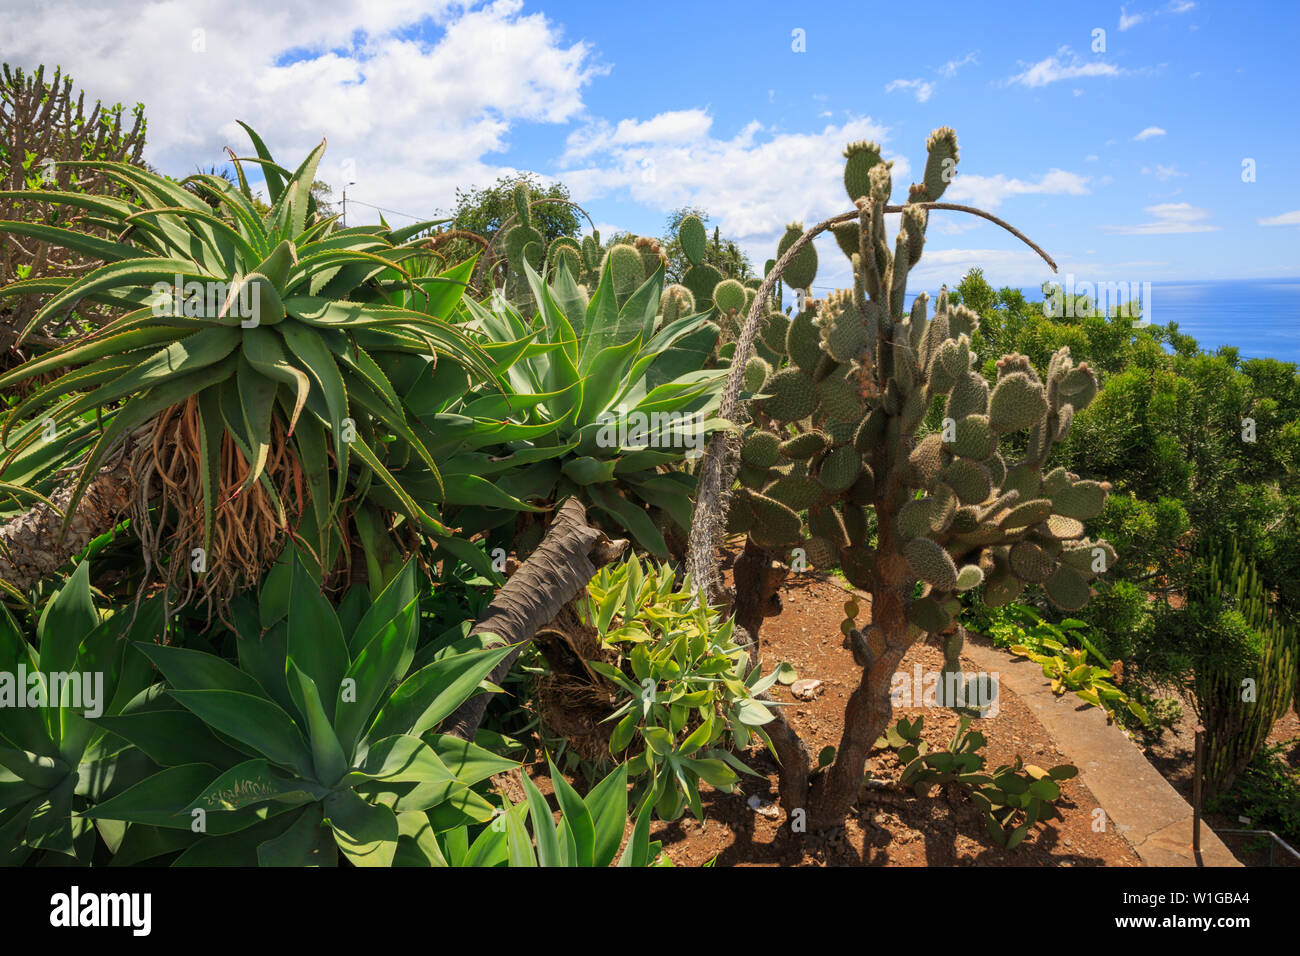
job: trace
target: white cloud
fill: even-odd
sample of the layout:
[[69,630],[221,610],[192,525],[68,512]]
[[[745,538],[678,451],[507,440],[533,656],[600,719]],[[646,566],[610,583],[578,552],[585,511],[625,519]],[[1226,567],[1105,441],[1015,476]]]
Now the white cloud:
[[1084,195],[1088,193],[1088,178],[1074,173],[1053,168],[1035,182],[1014,178],[1009,178],[1002,174],[986,176],[958,172],[944,195],[944,199],[971,204],[989,210],[996,209],[1006,198],[1019,195],[1044,194]]
[[[808,225],[852,208],[843,188],[843,149],[847,143],[864,139],[886,142],[888,130],[869,118],[859,117],[812,132],[780,132],[753,120],[729,138],[710,133],[686,142],[648,141],[616,143],[611,138],[601,139],[599,147],[580,157],[571,155],[559,174],[579,203],[614,195],[663,212],[686,205],[703,207],[724,233],[735,238],[752,260],[760,263],[771,256],[786,225],[794,219]],[[905,195],[911,167],[905,157],[891,156],[886,149],[886,158],[894,159],[893,176],[896,196]],[[841,258],[832,242],[823,251],[823,259]],[[657,116],[636,128],[653,123]]]
[[360,199],[425,216],[450,205],[455,186],[486,185],[507,169],[490,161],[490,154],[508,149],[510,131],[522,123],[567,123],[584,113],[583,89],[603,71],[587,42],[565,40],[558,26],[541,13],[524,13],[522,0],[501,0],[470,8],[450,0],[412,0],[359,4],[342,0],[284,0],[275,4],[245,0],[198,0],[144,5],[118,0],[92,6],[72,0],[54,0],[39,7],[5,41],[5,59],[12,63],[61,63],[92,98],[129,103],[144,100],[149,124],[147,159],[164,170],[180,174],[224,160],[223,146],[249,156],[251,149],[236,117],[260,131],[279,160],[294,165],[324,136],[329,144],[319,175],[339,188],[345,177],[358,182],[349,192]]
[[1154,175],[1159,181],[1165,181],[1174,177],[1182,177],[1188,175],[1173,165],[1168,166],[1156,163],[1154,167],[1143,167],[1140,172],[1144,175]]
[[1121,32],[1126,31],[1146,19],[1146,15],[1141,13],[1132,14],[1128,14],[1125,7],[1121,7],[1119,22],[1119,29]]
[[1262,226],[1277,226],[1300,225],[1300,209],[1275,216],[1259,219],[1258,224]]
[[972,52],[959,59],[950,60],[936,71],[942,76],[948,78],[955,76],[959,69],[967,65],[978,65],[977,55],[976,52]]
[[1145,207],[1144,211],[1151,217],[1151,221],[1142,224],[1117,226],[1113,225],[1106,225],[1099,227],[1108,232],[1125,235],[1162,235],[1207,232],[1216,230],[1220,227],[1202,221],[1209,216],[1209,210],[1184,203],[1163,203]]
[[1157,126],[1148,126],[1133,137],[1134,141],[1144,141],[1152,138],[1166,135],[1166,130]]
[[643,122],[631,119],[621,120],[614,128],[602,120],[580,127],[568,136],[563,162],[571,162],[614,147],[641,144],[663,144],[686,143],[703,139],[708,135],[713,120],[704,109],[695,109],[665,112]]
[[927,102],[934,90],[934,83],[920,79],[907,80],[903,79],[895,79],[886,84],[885,91],[890,92],[901,89],[912,92],[918,102]]
[[1093,59],[1082,59],[1067,46],[1062,46],[1056,53],[1029,66],[1020,73],[1009,78],[1006,82],[1032,88],[1040,87],[1059,81],[1084,77],[1117,76],[1127,72],[1113,64]]
[[1141,23],[1165,14],[1183,14],[1195,9],[1196,3],[1191,0],[1171,0],[1163,8],[1147,12],[1128,14],[1126,7],[1122,6],[1119,19],[1119,30],[1123,32]]

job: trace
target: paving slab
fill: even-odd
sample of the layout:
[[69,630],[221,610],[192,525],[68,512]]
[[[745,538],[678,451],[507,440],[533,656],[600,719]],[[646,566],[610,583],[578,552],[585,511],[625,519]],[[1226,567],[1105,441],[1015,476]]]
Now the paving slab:
[[1189,804],[1148,761],[1139,747],[1116,725],[1107,722],[1104,710],[1083,703],[1071,693],[1061,697],[1054,694],[1039,665],[1027,660],[1017,660],[1006,651],[993,646],[986,637],[970,633],[962,654],[982,671],[999,673],[999,682],[1021,699],[1053,738],[1059,750],[1079,769],[1081,778],[1106,814],[1108,825],[1116,827],[1147,866],[1187,866],[1230,867],[1241,865],[1208,825],[1201,824],[1201,862],[1193,854],[1193,811]]

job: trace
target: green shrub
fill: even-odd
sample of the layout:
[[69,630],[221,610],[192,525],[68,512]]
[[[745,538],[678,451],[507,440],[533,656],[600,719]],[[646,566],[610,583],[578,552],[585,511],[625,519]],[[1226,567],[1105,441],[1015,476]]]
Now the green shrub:
[[1212,798],[1206,804],[1208,810],[1248,818],[1252,828],[1272,830],[1293,845],[1300,845],[1300,772],[1290,766],[1282,754],[1300,742],[1294,740],[1264,747],[1256,753],[1229,792]]

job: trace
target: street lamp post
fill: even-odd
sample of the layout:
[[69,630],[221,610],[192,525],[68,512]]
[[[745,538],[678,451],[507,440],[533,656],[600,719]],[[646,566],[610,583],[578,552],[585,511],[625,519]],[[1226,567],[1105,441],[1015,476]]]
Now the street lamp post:
[[355,180],[347,183],[343,189],[342,196],[342,224],[345,229],[347,226],[347,187],[355,184]]

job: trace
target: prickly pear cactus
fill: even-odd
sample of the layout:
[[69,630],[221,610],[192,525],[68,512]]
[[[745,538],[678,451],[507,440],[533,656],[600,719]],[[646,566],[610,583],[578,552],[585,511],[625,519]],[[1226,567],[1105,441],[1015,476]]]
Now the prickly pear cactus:
[[[986,603],[997,606],[1014,600],[1028,584],[1040,584],[1057,607],[1072,612],[1088,601],[1090,581],[1116,559],[1109,543],[1085,539],[1083,522],[1101,512],[1110,487],[1046,465],[1052,448],[1097,393],[1096,373],[1062,349],[1054,355],[1044,381],[1022,355],[1002,358],[993,388],[972,365],[971,337],[978,325],[977,314],[940,293],[932,311],[925,292],[904,312],[908,273],[920,261],[929,217],[924,202],[938,199],[959,156],[953,130],[943,128],[930,135],[923,183],[912,186],[891,251],[883,223],[891,187],[889,166],[874,143],[855,143],[846,150],[845,184],[861,215],[835,229],[835,239],[853,264],[854,288],[811,301],[793,317],[774,309],[761,321],[758,353],[745,367],[745,389],[761,397],[751,403],[752,422],[741,443],[739,481],[727,518],[731,532],[747,532],[754,545],[782,553],[798,547],[813,567],[838,564],[852,584],[874,593],[880,618],[890,595],[905,621],[908,643],[922,632],[946,632],[956,623],[960,593],[983,584]],[[800,252],[781,278],[796,289],[810,287],[817,257]],[[943,408],[941,429],[922,435],[922,423],[936,403]],[[802,227],[792,226],[780,243],[782,253],[798,238]],[[735,293],[723,283],[715,291],[716,302]]]

